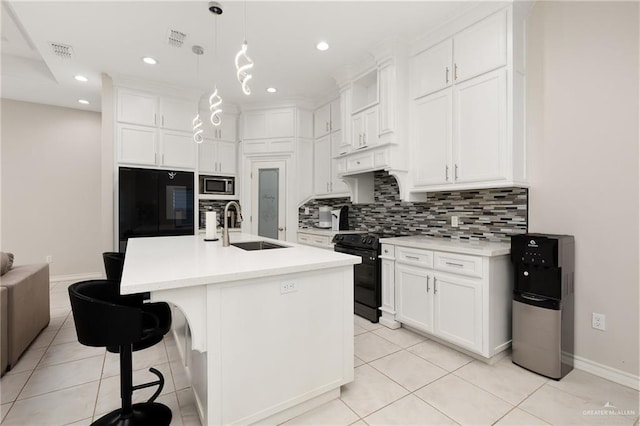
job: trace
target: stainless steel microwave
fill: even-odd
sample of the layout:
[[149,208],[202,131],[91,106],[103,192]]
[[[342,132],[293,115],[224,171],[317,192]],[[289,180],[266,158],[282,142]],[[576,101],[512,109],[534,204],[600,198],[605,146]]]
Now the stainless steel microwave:
[[199,181],[200,179],[200,194],[215,195],[235,195],[235,177],[207,176],[201,175]]

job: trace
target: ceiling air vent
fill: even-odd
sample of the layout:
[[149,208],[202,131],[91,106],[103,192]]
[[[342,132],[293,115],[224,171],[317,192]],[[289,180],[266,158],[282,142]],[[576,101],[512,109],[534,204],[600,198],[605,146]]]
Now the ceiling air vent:
[[185,37],[186,39],[186,34],[180,31],[169,29],[167,33],[167,40],[168,44],[177,47],[182,47],[184,43]]
[[50,42],[49,44],[54,55],[63,58],[71,58],[73,55],[73,49],[71,46],[62,44],[60,43]]

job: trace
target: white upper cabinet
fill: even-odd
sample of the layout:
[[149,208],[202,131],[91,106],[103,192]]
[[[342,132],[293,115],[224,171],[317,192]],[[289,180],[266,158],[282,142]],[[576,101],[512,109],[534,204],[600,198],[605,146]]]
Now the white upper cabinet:
[[342,119],[341,116],[340,99],[337,99],[317,109],[314,113],[314,138],[319,138],[330,133],[341,129],[341,123]]
[[435,46],[413,57],[412,62],[411,90],[412,98],[415,99],[442,89],[451,85],[453,78],[452,68],[453,40],[448,39]]
[[377,145],[379,141],[378,116],[378,110],[377,106],[363,111],[353,116],[351,125],[353,146],[356,150]]
[[348,188],[344,182],[338,177],[339,169],[338,160],[332,158],[347,152],[340,129],[342,120],[341,113],[341,99],[337,99],[317,109],[314,113],[314,135],[315,139],[314,146],[314,194],[322,196],[341,194],[348,193]]
[[116,117],[118,122],[143,125],[148,126],[156,126],[158,114],[158,97],[150,94],[120,89],[117,93],[118,98],[117,100]]
[[500,69],[455,86],[454,91],[454,133],[453,138],[454,178],[457,183],[492,181],[507,179],[506,162],[507,153],[506,136],[506,78],[504,69]]
[[209,139],[222,140],[232,142],[237,142],[237,116],[233,114],[223,113],[220,114],[221,122],[220,126],[214,126],[211,122],[208,112],[201,112],[201,118],[204,123],[204,137]]
[[412,168],[416,185],[434,185],[452,182],[451,163],[452,133],[452,91],[441,91],[415,101],[413,134],[414,148],[412,158]]
[[[507,186],[526,186],[526,152],[524,134],[524,115],[516,113],[524,109],[524,76],[514,68],[509,58],[517,56],[514,45],[511,51],[507,51],[508,29],[523,25],[524,19],[517,25],[512,24],[514,9],[510,7],[494,13],[413,57],[411,63],[410,155],[412,167],[411,173],[414,191],[465,189]],[[520,44],[517,49],[525,49]]]
[[118,123],[116,127],[116,134],[118,158],[118,163],[123,163],[141,165],[156,165],[157,157],[157,138],[158,134],[155,128],[153,128],[122,123]]
[[331,131],[334,132],[342,129],[342,116],[341,105],[341,101],[339,98],[334,100],[330,104],[330,124],[329,126]]
[[314,193],[317,195],[323,195],[331,193],[331,136],[328,135],[315,140],[314,145]]
[[237,161],[236,157],[237,147],[235,142],[230,142],[218,140],[205,139],[198,147],[198,171],[202,174],[212,174],[235,175],[237,171]]
[[284,108],[280,109],[253,111],[249,111],[243,114],[243,135],[244,139],[294,138],[295,136],[295,116],[293,108]]
[[453,40],[454,62],[454,81],[460,82],[503,66],[507,64],[507,12],[503,10],[485,19],[454,36]]
[[164,129],[175,130],[187,132],[192,132],[193,126],[193,120],[198,110],[198,104],[192,101],[162,97],[160,98],[161,116],[159,125]]
[[129,89],[118,88],[116,92],[116,131],[117,159],[118,163],[148,166],[195,169],[196,164],[196,149],[192,133],[193,119],[197,110],[197,101],[177,98]]
[[320,138],[330,133],[331,131],[330,124],[331,126],[331,104],[327,104],[317,109],[314,113],[314,138]]
[[167,167],[184,168],[194,168],[196,157],[196,144],[193,139],[191,134],[187,133],[172,131],[166,131],[162,133],[162,151],[159,165]]

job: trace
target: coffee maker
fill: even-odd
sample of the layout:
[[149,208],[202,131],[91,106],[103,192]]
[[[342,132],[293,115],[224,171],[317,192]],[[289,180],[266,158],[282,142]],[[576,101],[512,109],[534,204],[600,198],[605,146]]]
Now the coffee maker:
[[331,210],[332,230],[336,231],[341,230],[349,230],[348,217],[348,206],[343,206],[338,209]]

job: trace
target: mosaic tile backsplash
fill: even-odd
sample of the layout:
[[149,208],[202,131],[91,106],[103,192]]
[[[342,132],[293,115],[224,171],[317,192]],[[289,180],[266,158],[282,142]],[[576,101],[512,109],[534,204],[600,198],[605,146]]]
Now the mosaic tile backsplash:
[[[206,224],[205,219],[205,212],[211,210],[217,212],[217,217],[222,218],[224,213],[224,209],[226,205],[230,200],[203,200],[198,200],[199,208],[199,228],[204,229]],[[236,228],[240,228],[241,224],[237,224]],[[232,200],[237,202],[239,200]]]
[[[387,237],[413,235],[423,235],[456,239],[481,240],[509,242],[511,235],[526,233],[528,224],[528,190],[524,188],[502,188],[428,193],[427,202],[400,202],[398,186],[394,177],[383,171],[375,171],[374,176],[374,204],[352,204],[348,198],[338,198],[311,200],[299,209],[299,227],[315,227],[318,223],[318,207],[323,206],[330,206],[334,208],[345,205],[349,206],[349,223],[350,229],[367,231]],[[451,219],[454,215],[459,217],[460,226],[456,228],[451,226]],[[305,207],[309,207],[309,214],[304,213]]]

